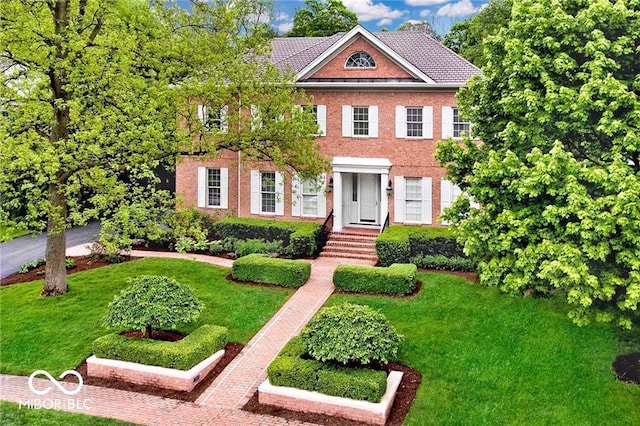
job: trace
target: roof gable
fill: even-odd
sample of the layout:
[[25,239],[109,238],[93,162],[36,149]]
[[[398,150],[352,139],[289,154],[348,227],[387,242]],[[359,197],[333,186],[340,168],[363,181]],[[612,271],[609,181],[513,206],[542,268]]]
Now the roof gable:
[[[314,79],[351,79],[355,78],[376,79],[386,78],[401,79],[408,79],[416,81],[416,77],[388,57],[376,47],[361,37],[356,37],[348,44],[327,59],[324,63],[320,65],[306,77],[299,80]],[[348,58],[353,54],[358,52],[365,52],[370,55],[375,61],[375,68],[346,68],[345,64]]]
[[277,38],[273,40],[273,48],[270,60],[283,71],[294,71],[297,81],[323,76],[322,69],[343,52],[356,43],[366,42],[377,52],[393,63],[395,67],[418,82],[426,84],[441,84],[463,86],[471,76],[480,74],[480,70],[472,64],[423,32],[408,31],[371,33],[359,26],[346,33],[339,33],[329,37],[309,37]]

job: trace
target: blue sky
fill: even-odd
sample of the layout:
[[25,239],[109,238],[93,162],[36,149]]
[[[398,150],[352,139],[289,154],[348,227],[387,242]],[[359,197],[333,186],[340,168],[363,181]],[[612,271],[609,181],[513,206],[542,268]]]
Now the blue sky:
[[[454,23],[467,18],[478,12],[489,0],[342,0],[346,7],[356,13],[361,24],[371,31],[378,31],[382,28],[394,30],[401,24],[409,20],[418,21],[426,20],[442,35],[446,34]],[[284,34],[291,28],[293,15],[298,8],[304,7],[303,0],[275,0],[275,16],[273,24],[280,34]]]

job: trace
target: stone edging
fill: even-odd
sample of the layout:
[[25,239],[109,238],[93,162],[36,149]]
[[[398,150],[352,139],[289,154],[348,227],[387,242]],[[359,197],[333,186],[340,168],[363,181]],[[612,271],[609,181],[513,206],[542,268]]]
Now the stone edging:
[[376,403],[327,395],[313,391],[309,391],[288,387],[271,385],[267,378],[258,388],[258,397],[259,403],[292,410],[343,417],[348,419],[381,425],[385,424],[391,410],[395,396],[403,375],[403,372],[391,371],[387,378],[387,389],[380,402]]
[[111,359],[99,358],[93,355],[87,359],[87,375],[91,377],[97,377],[111,379],[116,379],[136,384],[155,386],[163,388],[190,392],[200,381],[206,377],[224,355],[225,350],[221,349],[195,366],[188,370],[181,370]]

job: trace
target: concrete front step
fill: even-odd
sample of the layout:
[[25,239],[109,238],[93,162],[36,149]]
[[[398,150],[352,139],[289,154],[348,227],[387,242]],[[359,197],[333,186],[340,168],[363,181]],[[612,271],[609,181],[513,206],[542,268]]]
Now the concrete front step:
[[339,240],[331,239],[327,242],[325,247],[345,247],[371,249],[375,249],[374,243],[366,241]]

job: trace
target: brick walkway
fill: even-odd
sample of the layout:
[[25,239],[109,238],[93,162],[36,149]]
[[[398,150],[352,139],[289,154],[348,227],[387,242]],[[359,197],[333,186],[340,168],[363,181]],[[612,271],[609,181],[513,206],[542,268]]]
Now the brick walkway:
[[[60,409],[105,417],[109,417],[136,423],[154,425],[290,425],[304,424],[299,422],[289,421],[276,417],[257,415],[239,410],[255,392],[258,386],[266,377],[266,367],[289,339],[300,331],[323,304],[333,291],[332,274],[336,266],[343,263],[358,264],[372,264],[372,262],[350,259],[320,258],[311,262],[312,271],[310,280],[294,294],[244,348],[194,404],[147,395],[93,386],[84,386],[79,394],[69,397],[56,389],[40,399],[53,398],[61,401]],[[37,398],[29,389],[27,377],[1,375],[0,380],[0,399],[16,402]],[[209,256],[160,252],[138,251],[133,250],[131,256],[179,258],[194,260],[230,267],[233,261]],[[88,409],[73,410],[66,407],[69,399],[88,400]],[[47,379],[36,379],[36,388],[43,389],[52,384]],[[68,255],[82,255],[84,248],[80,246],[68,249]]]

